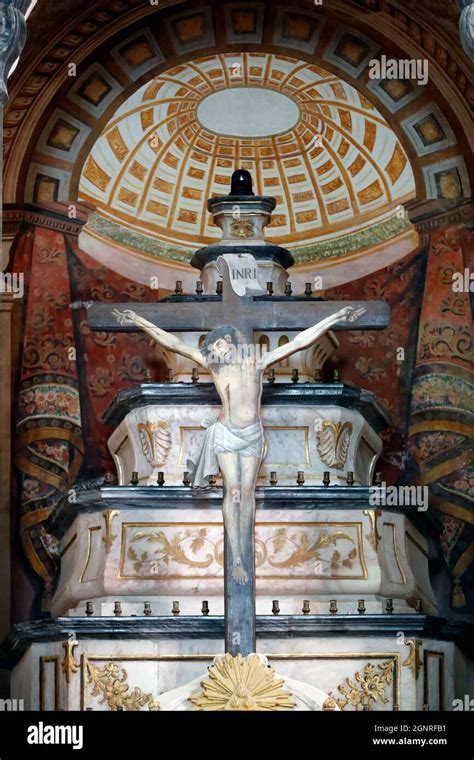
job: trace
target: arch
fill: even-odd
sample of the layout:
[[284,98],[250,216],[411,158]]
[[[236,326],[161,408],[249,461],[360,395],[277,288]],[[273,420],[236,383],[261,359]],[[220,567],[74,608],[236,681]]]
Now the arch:
[[[6,202],[76,201],[82,171],[105,125],[148,84],[150,90],[150,109],[155,101],[152,93],[153,81],[187,65],[196,68],[195,59],[216,55],[224,63],[242,54],[242,79],[248,83],[252,78],[251,57],[265,55],[299,61],[292,72],[283,73],[282,86],[299,92],[305,107],[304,132],[297,137],[301,151],[322,124],[323,144],[348,188],[349,214],[361,214],[361,200],[350,184],[351,174],[327,136],[332,130],[340,133],[340,145],[350,141],[350,131],[343,126],[363,113],[367,124],[388,123],[399,142],[399,155],[394,148],[394,165],[405,155],[414,174],[416,198],[456,202],[471,195],[470,174],[464,158],[469,143],[467,66],[463,52],[448,46],[439,29],[422,29],[416,10],[402,13],[395,3],[367,2],[367,7],[380,9],[368,15],[360,12],[361,2],[336,2],[308,10],[303,2],[289,7],[276,0],[264,3],[230,5],[212,0],[204,8],[200,4],[184,10],[164,1],[157,7],[123,8],[124,4],[103,3],[103,10],[85,14],[80,27],[70,30],[31,64],[30,73],[13,83],[11,101],[6,115],[4,192]],[[430,66],[430,82],[425,88],[403,80],[370,79],[371,61],[380,58],[381,51],[394,57],[425,56]],[[309,248],[298,261],[299,265],[326,257],[324,247],[304,236],[319,221],[306,208],[296,219],[289,215],[289,234],[279,242],[285,245],[292,236],[302,235],[294,244]],[[410,198],[409,194],[387,202],[387,215],[378,217],[369,204],[363,232],[376,224],[378,240],[389,239],[406,230],[406,220],[397,220],[393,210]],[[338,210],[333,218],[327,215],[326,198],[320,188],[320,177],[309,164],[309,150],[304,161],[324,226],[331,220],[336,235],[347,227],[349,216]],[[370,128],[360,139],[362,159],[378,170],[372,156]],[[365,236],[347,235],[343,256],[363,248]],[[66,77],[67,43],[77,62],[77,78]],[[306,66],[322,78],[317,85],[298,80]],[[280,170],[282,197],[286,206],[292,194],[285,172]],[[194,233],[187,239],[184,223],[181,243],[184,253],[197,246]],[[163,237],[163,257],[173,245],[178,262],[179,240]],[[277,211],[268,235],[276,238],[284,215]],[[258,192],[272,193],[259,169],[255,178]],[[206,218],[202,214],[197,235],[207,244]],[[358,103],[341,98],[350,86],[358,93]],[[239,33],[239,10],[245,8],[246,34]],[[382,191],[389,197],[391,186],[380,176]],[[232,75],[223,65],[224,79],[230,84]],[[209,180],[202,194],[207,197],[211,189]],[[163,227],[175,212],[169,208]],[[62,49],[62,64],[54,63]],[[134,249],[134,242],[126,240],[124,245]],[[283,161],[281,146],[274,144]],[[100,179],[100,167],[92,166]],[[103,27],[97,20],[103,12]]]

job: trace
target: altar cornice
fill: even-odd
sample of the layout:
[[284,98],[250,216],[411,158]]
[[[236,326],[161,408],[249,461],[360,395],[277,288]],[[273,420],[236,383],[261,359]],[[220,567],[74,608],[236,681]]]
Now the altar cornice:
[[[339,383],[306,383],[298,384],[279,383],[274,385],[263,384],[262,404],[283,405],[293,404],[297,401],[301,405],[333,405],[356,409],[378,433],[389,423],[386,412],[377,400],[374,394],[367,390],[356,388]],[[103,421],[108,425],[117,426],[128,413],[138,407],[150,405],[201,404],[221,405],[213,383],[143,383],[130,388],[121,389],[103,414]]]
[[[224,631],[224,616],[183,616],[160,616],[148,618],[124,617],[63,617],[15,624],[0,648],[0,667],[11,668],[19,661],[32,644],[67,640],[71,630],[78,641],[89,639],[106,640],[135,640],[185,639],[205,640],[222,639]],[[331,636],[367,639],[371,637],[395,637],[398,631],[403,630],[405,638],[430,638],[454,642],[466,655],[474,657],[474,623],[414,613],[403,614],[373,614],[355,615],[351,614],[325,615],[261,615],[256,617],[257,640],[286,637],[297,638],[331,637]]]

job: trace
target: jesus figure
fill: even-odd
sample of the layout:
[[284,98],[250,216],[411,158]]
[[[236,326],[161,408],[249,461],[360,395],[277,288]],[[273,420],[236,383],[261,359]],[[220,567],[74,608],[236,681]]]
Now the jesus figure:
[[200,349],[194,348],[130,310],[113,312],[120,324],[134,324],[164,348],[190,359],[210,373],[222,404],[219,418],[207,428],[203,445],[192,475],[192,485],[202,487],[208,485],[208,476],[221,472],[223,476],[223,519],[232,554],[232,576],[236,583],[247,584],[249,569],[244,562],[249,553],[248,542],[253,540],[252,533],[255,517],[255,489],[264,449],[264,437],[261,410],[261,399],[264,373],[269,367],[310,346],[339,321],[353,322],[366,311],[363,307],[347,306],[302,332],[286,344],[262,355],[256,355],[255,346],[245,344],[243,338],[233,326],[225,325],[210,331]]

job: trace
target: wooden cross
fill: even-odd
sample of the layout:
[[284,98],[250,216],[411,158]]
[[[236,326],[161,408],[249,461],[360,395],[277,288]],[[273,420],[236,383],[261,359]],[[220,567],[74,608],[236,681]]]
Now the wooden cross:
[[[255,331],[301,331],[312,326],[345,306],[365,307],[365,313],[353,323],[341,322],[330,329],[373,330],[386,328],[389,321],[389,305],[383,302],[326,301],[310,296],[282,296],[237,294],[232,287],[231,277],[239,277],[238,269],[223,266],[223,296],[170,296],[157,303],[115,304],[94,303],[88,310],[88,323],[91,329],[98,331],[131,332],[138,330],[136,326],[118,323],[112,311],[132,308],[138,314],[162,329],[170,332],[209,331],[223,325],[230,325],[239,330],[246,343],[253,343]],[[246,584],[240,586],[232,578],[232,559],[227,537],[224,542],[225,570],[225,611],[226,651],[234,655],[240,653],[244,656],[256,651],[255,628],[255,560],[254,525],[247,545],[252,547],[251,556],[245,558],[249,568],[253,569]],[[241,276],[248,281],[257,280],[256,272],[242,270]]]

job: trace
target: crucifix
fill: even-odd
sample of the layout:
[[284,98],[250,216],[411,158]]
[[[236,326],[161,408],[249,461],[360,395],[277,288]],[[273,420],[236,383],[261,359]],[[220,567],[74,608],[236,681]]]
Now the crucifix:
[[[246,655],[255,652],[255,489],[264,449],[264,439],[261,415],[261,398],[264,372],[272,365],[312,345],[328,330],[357,329],[383,329],[389,322],[389,306],[383,302],[333,302],[310,297],[282,297],[266,295],[259,283],[257,263],[247,248],[244,253],[226,253],[225,246],[216,262],[223,281],[222,296],[183,296],[151,304],[109,304],[95,303],[88,310],[88,323],[93,330],[130,332],[142,330],[160,345],[189,359],[208,370],[222,403],[220,416],[207,430],[199,457],[193,468],[192,482],[195,487],[208,486],[208,477],[221,471],[223,478],[225,621],[225,652]],[[297,335],[288,343],[262,355],[255,351],[254,336],[255,331],[298,331]],[[207,335],[201,348],[190,347],[171,333],[205,331]]]

